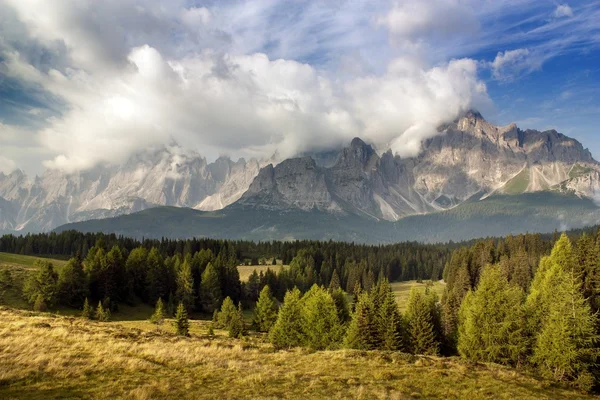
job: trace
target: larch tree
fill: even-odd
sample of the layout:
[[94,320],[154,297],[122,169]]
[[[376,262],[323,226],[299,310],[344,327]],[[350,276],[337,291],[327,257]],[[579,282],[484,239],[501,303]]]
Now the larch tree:
[[261,290],[254,312],[254,318],[253,322],[257,330],[263,332],[268,332],[276,322],[277,318],[277,312],[278,308],[275,300],[268,285],[267,285]]
[[182,264],[177,274],[176,283],[176,301],[183,303],[186,310],[190,311],[194,304],[194,285],[191,266],[189,262],[186,259]]
[[277,348],[287,348],[300,346],[303,341],[304,333],[302,319],[302,315],[301,292],[296,288],[286,293],[283,303],[279,311],[277,320],[269,333],[270,342]]
[[492,265],[485,267],[480,277],[479,283],[475,291],[470,291],[465,298],[460,310],[460,320],[458,340],[458,351],[463,357],[474,361],[499,363],[515,365],[522,359],[527,348],[526,332],[524,328],[523,293],[520,287],[509,283],[500,266]]
[[340,343],[344,333],[343,328],[338,318],[337,309],[333,299],[327,290],[315,284],[305,295],[302,300],[302,320],[304,327],[304,344],[312,349],[319,350],[334,348]]

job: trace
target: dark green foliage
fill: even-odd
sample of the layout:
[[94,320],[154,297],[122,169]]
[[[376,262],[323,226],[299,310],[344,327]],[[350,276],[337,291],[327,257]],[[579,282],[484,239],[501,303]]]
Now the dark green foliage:
[[210,313],[219,308],[222,298],[221,286],[217,272],[213,265],[209,263],[202,275],[200,287],[200,297],[202,306],[205,312]]
[[300,346],[303,342],[303,328],[302,315],[301,292],[296,288],[286,293],[283,303],[279,311],[277,321],[269,333],[269,338],[272,344],[277,348],[287,348]]
[[257,330],[263,332],[268,332],[276,322],[278,308],[275,300],[268,285],[267,285],[261,290],[254,312],[254,318],[253,322]]
[[40,295],[47,308],[53,306],[56,302],[58,295],[58,275],[54,270],[53,264],[49,262],[39,260],[35,262],[35,267],[39,269],[35,274],[31,274],[25,283],[23,290],[23,293],[25,297],[30,304],[36,303]]
[[437,308],[437,300],[434,292],[429,292],[423,293],[414,287],[410,293],[406,313],[408,333],[410,343],[409,347],[412,352],[416,354],[429,354],[434,355],[439,352],[440,344],[440,332],[436,330]]
[[334,291],[330,293],[335,303],[337,311],[338,318],[341,324],[345,324],[350,321],[351,315],[351,308],[349,302],[347,293],[340,288],[339,288]]
[[378,348],[382,342],[379,336],[379,330],[377,314],[374,306],[372,297],[366,292],[363,292],[358,295],[358,300],[349,326],[347,330],[344,342],[345,347],[353,349],[364,350],[373,350]]
[[87,297],[88,293],[88,287],[87,278],[83,268],[82,260],[78,257],[74,257],[64,266],[60,272],[58,282],[58,297],[60,303],[75,308],[80,308]]
[[390,288],[379,308],[379,336],[381,341],[380,348],[384,350],[395,351],[401,350],[405,348],[404,342],[405,338],[405,328],[403,319],[397,305],[396,300]]
[[177,310],[175,314],[175,320],[173,323],[176,329],[176,334],[180,336],[189,336],[189,322],[187,312],[183,303],[179,303]]
[[458,341],[458,350],[463,357],[476,361],[509,364],[517,364],[523,357],[527,348],[527,344],[523,306],[523,293],[520,287],[510,284],[499,266],[488,266],[484,270],[476,290],[468,293],[463,302],[460,312],[460,323]]

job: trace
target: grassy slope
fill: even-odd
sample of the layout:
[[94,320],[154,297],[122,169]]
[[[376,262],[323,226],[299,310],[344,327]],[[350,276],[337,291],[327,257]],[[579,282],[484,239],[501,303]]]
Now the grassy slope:
[[170,334],[128,327],[118,323],[100,323],[0,308],[0,398],[50,399],[55,398],[129,398],[136,399],[189,398],[221,399],[226,398],[259,398],[268,399],[291,398],[353,398],[408,399],[412,398],[527,399],[583,399],[588,397],[514,370],[494,365],[472,365],[455,358],[420,357],[397,353],[346,351],[310,352],[306,350],[274,351],[259,335],[240,340],[228,339],[218,332],[216,337],[206,336],[203,326],[194,327],[191,338],[178,338]]
[[59,268],[65,265],[68,261],[62,260],[49,258],[45,258],[33,256],[29,256],[16,254],[0,252],[0,264],[7,265],[20,266],[29,268],[33,267],[36,261],[40,260],[52,262],[54,266]]

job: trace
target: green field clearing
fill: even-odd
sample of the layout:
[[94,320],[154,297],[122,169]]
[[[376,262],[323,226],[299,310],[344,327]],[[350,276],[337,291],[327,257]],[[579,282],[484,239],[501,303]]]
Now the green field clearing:
[[[426,281],[419,283],[416,281],[408,281],[404,282],[395,282],[391,283],[392,288],[400,309],[403,313],[405,311],[409,296],[411,288],[416,287],[420,290],[425,291],[427,285]],[[437,293],[440,299],[444,291],[445,285],[442,281],[436,281],[431,288]]]
[[30,268],[34,266],[34,263],[38,260],[42,260],[52,262],[54,266],[59,268],[65,265],[68,261],[58,259],[35,256],[30,256],[8,253],[0,252],[0,265],[20,266]]

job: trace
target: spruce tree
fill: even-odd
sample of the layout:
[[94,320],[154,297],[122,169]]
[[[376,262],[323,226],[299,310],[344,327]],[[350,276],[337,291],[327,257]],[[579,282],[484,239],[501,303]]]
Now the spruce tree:
[[174,325],[176,330],[176,334],[180,336],[189,336],[189,322],[187,312],[184,305],[180,302],[178,306],[176,311]]
[[380,342],[380,348],[384,350],[395,351],[402,350],[404,347],[404,325],[402,315],[401,315],[394,295],[390,288],[385,297],[378,311],[378,323]]
[[458,351],[463,357],[475,361],[508,364],[516,364],[523,356],[527,348],[526,333],[524,328],[523,293],[519,286],[509,284],[499,265],[484,267],[477,288],[474,292],[470,291],[465,298],[460,310],[460,320],[458,342]]
[[157,325],[157,330],[161,324],[164,322],[165,316],[164,306],[161,298],[159,298],[156,303],[155,310],[153,314],[150,319],[150,322],[156,325]]
[[218,309],[222,298],[221,286],[218,273],[211,263],[209,263],[202,275],[201,279],[200,292],[201,303],[205,312],[210,313],[214,312],[214,310]]
[[338,318],[340,323],[345,324],[350,321],[351,315],[351,311],[347,293],[340,288],[339,288],[331,293],[331,295],[334,301],[337,310]]
[[339,275],[337,271],[337,269],[334,269],[331,280],[330,279],[329,288],[330,292],[332,293],[336,291],[341,288],[341,285]]
[[82,318],[90,320],[93,318],[93,311],[91,306],[89,304],[87,296],[84,301],[82,313]]
[[302,319],[302,314],[301,293],[296,287],[292,290],[287,292],[284,298],[284,301],[279,311],[277,321],[269,333],[269,338],[272,344],[277,348],[287,348],[301,346],[304,334]]
[[354,312],[346,333],[344,341],[344,346],[348,348],[360,350],[374,350],[380,345],[378,319],[374,307],[372,298],[367,292],[363,292],[358,295],[358,300],[356,303]]
[[435,328],[435,310],[431,308],[432,302],[428,297],[429,293],[422,293],[418,288],[413,287],[410,292],[406,313],[411,351],[416,354],[437,354],[439,350],[439,346],[438,335]]
[[305,295],[302,301],[302,317],[304,337],[303,343],[308,347],[317,350],[321,350],[335,347],[340,344],[343,337],[344,331],[342,326],[338,318],[337,309],[334,301],[328,291],[315,284]]
[[78,257],[71,258],[68,263],[64,266],[60,272],[57,285],[59,303],[72,307],[77,308],[81,307],[88,293],[87,277],[86,277],[81,259]]
[[261,332],[268,332],[276,322],[277,318],[277,305],[267,284],[261,291],[254,311],[254,320],[253,322],[257,330]]

